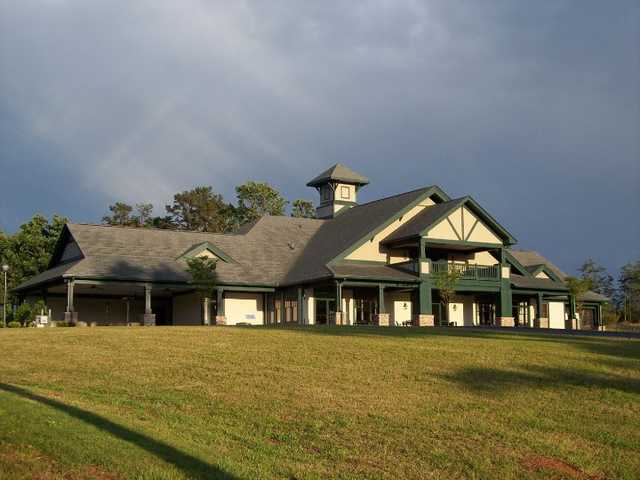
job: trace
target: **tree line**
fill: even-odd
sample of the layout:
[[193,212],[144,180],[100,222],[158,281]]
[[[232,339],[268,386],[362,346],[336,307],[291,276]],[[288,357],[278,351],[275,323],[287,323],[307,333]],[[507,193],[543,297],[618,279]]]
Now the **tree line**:
[[[103,217],[102,222],[111,225],[185,230],[206,232],[223,233],[235,231],[241,226],[267,215],[280,216],[285,215],[286,208],[289,203],[278,190],[266,183],[250,181],[235,188],[237,204],[227,203],[221,194],[215,193],[211,186],[200,186],[175,194],[172,203],[165,206],[165,215],[153,216],[154,206],[150,203],[140,203],[133,206],[123,202],[117,202],[109,206],[109,214]],[[297,199],[292,202],[291,217],[315,218],[315,209],[311,201],[301,199]]]
[[[235,188],[236,204],[228,203],[209,186],[200,186],[175,194],[172,203],[165,206],[165,215],[153,216],[153,206],[147,202],[132,206],[123,202],[116,202],[108,207],[108,214],[101,219],[104,224],[125,226],[165,228],[206,232],[231,232],[243,225],[266,215],[285,215],[289,202],[275,189],[266,183],[248,182]],[[37,213],[12,235],[0,230],[0,263],[9,265],[8,280],[8,291],[29,278],[47,269],[57,241],[67,218],[56,214],[49,219]],[[587,287],[613,300],[605,309],[605,320],[609,323],[620,321],[640,323],[640,260],[631,261],[622,267],[616,280],[607,270],[592,259],[587,259],[579,270],[578,279],[581,283],[580,288]],[[315,218],[315,210],[311,202],[301,199],[291,202],[291,217]],[[17,299],[9,293],[9,304],[15,303]]]

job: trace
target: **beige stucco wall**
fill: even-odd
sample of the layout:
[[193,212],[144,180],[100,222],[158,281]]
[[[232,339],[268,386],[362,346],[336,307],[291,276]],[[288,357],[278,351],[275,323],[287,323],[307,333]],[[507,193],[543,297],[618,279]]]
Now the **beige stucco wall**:
[[458,236],[457,236],[455,231],[446,219],[444,219],[428,231],[426,237],[430,239],[453,240],[459,240]]
[[263,299],[263,293],[225,292],[225,313],[227,325],[234,325],[238,323],[248,323],[254,325],[262,325],[264,322]]
[[412,313],[412,309],[411,294],[408,292],[385,292],[385,306],[386,310],[390,315],[390,326],[401,326],[403,322],[411,321]]
[[463,206],[464,210],[465,240],[473,242],[491,243],[502,244],[501,239],[483,222],[467,208]]
[[506,279],[510,278],[511,269],[510,266],[511,265],[501,266],[501,277]]
[[401,217],[399,217],[389,225],[371,238],[367,240],[347,256],[346,259],[353,260],[363,260],[387,262],[387,250],[379,244],[381,241],[402,225],[414,217],[425,208],[435,204],[431,199],[426,199],[415,207],[411,209]]
[[192,294],[178,295],[173,298],[173,325],[202,325],[202,309],[200,295],[197,293],[190,293]]
[[546,279],[550,279],[550,278],[545,272],[541,271],[535,275],[535,278]]
[[388,251],[388,264],[394,264],[408,261],[411,259],[409,255],[409,251],[405,249],[392,249]]
[[478,265],[489,266],[495,265],[499,263],[488,251],[475,252],[473,259],[470,263],[473,263]]
[[565,313],[564,302],[549,302],[549,328],[561,329],[565,329]]
[[477,305],[473,296],[454,296],[448,307],[449,322],[455,324],[455,326],[473,326],[475,322]]
[[[345,201],[356,202],[357,196],[356,190],[354,185],[342,184],[337,184],[335,192],[335,199],[339,201]],[[346,189],[347,194],[346,198],[342,196],[343,188]]]

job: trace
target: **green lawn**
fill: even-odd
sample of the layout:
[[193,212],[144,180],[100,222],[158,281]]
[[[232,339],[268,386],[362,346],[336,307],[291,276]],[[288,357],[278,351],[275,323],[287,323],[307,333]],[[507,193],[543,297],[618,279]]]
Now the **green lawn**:
[[138,328],[0,329],[0,478],[84,479],[235,478],[500,478],[636,479],[640,477],[640,340],[591,338],[448,329],[299,328],[168,327]]

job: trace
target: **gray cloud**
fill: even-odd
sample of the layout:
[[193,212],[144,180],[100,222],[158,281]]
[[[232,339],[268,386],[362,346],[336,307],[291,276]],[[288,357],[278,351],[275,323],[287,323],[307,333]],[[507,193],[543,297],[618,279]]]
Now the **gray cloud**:
[[638,80],[639,9],[634,2],[504,2],[408,1],[311,2],[115,1],[20,1],[0,4],[0,163],[15,174],[0,177],[0,190],[10,193],[0,203],[0,227],[12,229],[36,210],[62,212],[79,221],[98,221],[112,200],[151,201],[161,208],[177,190],[208,183],[231,199],[234,186],[248,179],[269,180],[291,197],[316,195],[303,186],[307,179],[338,160],[373,178],[372,185],[363,191],[363,200],[437,182],[454,195],[471,194],[512,230],[524,246],[537,248],[570,270],[590,254],[614,268],[640,253],[638,214],[640,99]]

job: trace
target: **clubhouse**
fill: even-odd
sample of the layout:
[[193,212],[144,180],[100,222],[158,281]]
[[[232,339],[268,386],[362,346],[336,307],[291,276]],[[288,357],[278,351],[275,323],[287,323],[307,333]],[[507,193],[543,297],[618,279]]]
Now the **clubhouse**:
[[[470,196],[452,199],[439,186],[430,186],[363,204],[356,203],[359,190],[370,182],[367,178],[338,163],[306,184],[318,190],[320,198],[316,219],[266,216],[231,234],[209,233],[68,223],[64,228],[48,270],[13,289],[23,300],[45,299],[53,321],[66,321],[80,325],[236,325],[305,324],[401,326],[491,326],[569,329],[594,329],[601,323],[601,305],[608,299],[590,291],[581,300],[579,313],[565,283],[566,274],[537,252],[514,249],[516,238]],[[205,256],[216,260],[217,287],[210,299],[203,296],[187,272],[187,258]],[[440,297],[437,278],[454,269],[458,274],[454,295],[446,304]]]

